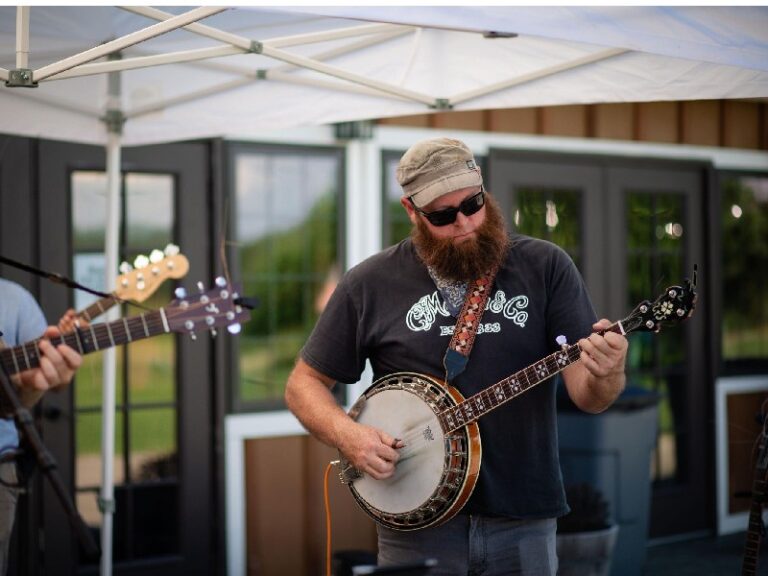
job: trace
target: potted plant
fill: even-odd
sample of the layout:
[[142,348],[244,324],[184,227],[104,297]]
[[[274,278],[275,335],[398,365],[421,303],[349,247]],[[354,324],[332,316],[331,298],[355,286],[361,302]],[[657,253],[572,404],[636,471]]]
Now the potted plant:
[[558,519],[557,540],[557,551],[559,562],[559,576],[607,576],[610,572],[612,555],[620,526],[611,522],[607,503],[600,492],[588,483],[566,486],[567,501],[571,509],[570,513]]

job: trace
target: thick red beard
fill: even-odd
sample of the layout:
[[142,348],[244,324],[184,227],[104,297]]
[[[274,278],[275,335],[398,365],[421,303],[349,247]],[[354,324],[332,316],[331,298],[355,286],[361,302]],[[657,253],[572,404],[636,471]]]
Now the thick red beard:
[[412,231],[412,240],[419,256],[426,265],[432,267],[441,278],[448,280],[470,282],[480,277],[502,261],[509,244],[509,240],[500,208],[493,197],[486,193],[484,208],[486,212],[484,222],[475,231],[475,237],[456,243],[450,238],[445,239],[435,238],[426,223],[419,217]]

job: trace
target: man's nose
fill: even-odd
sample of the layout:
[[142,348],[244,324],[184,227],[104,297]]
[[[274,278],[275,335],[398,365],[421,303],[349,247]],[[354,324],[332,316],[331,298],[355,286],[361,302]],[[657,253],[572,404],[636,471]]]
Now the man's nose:
[[463,212],[459,211],[458,211],[456,215],[456,219],[454,223],[454,224],[459,227],[464,227],[468,225],[469,223],[469,217],[464,214]]

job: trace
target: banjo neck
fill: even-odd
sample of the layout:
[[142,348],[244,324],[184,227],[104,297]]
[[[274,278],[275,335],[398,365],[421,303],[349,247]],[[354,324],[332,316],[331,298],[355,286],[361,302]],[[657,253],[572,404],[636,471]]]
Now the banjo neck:
[[[504,404],[558,373],[580,359],[581,349],[578,343],[571,345],[564,344],[562,348],[531,365],[465,399],[454,406],[440,413],[438,417],[448,434],[480,418],[494,409]],[[601,335],[610,332],[626,334],[621,322],[617,322],[608,328],[597,333]]]

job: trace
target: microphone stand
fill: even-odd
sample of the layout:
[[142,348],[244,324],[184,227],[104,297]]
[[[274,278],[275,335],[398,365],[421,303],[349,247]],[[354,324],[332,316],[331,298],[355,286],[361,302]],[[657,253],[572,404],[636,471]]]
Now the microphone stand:
[[87,526],[75,507],[65,488],[60,476],[57,471],[57,464],[43,442],[34,424],[30,413],[20,401],[4,367],[0,363],[0,405],[7,411],[12,413],[18,430],[26,440],[37,461],[38,465],[50,482],[53,489],[64,508],[68,519],[80,542],[84,555],[90,560],[98,558],[100,554],[100,550]]

